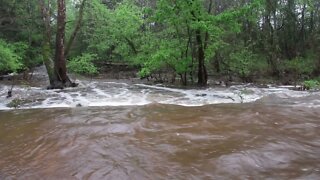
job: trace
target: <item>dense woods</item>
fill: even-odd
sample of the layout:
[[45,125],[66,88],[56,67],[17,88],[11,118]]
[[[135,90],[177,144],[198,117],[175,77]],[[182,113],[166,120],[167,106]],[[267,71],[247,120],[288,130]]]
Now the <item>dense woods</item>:
[[74,86],[67,74],[68,71],[82,74],[93,75],[100,73],[99,66],[105,62],[124,63],[139,69],[139,77],[156,76],[163,81],[178,81],[185,85],[194,84],[201,86],[207,86],[209,78],[222,78],[226,81],[235,80],[246,82],[253,82],[260,79],[271,78],[289,84],[317,78],[320,74],[320,1],[316,0],[159,0],[29,0],[22,1],[9,0],[0,0],[0,74],[14,72],[29,71],[34,67],[42,64],[46,65],[49,76],[51,88],[59,88],[67,86]]

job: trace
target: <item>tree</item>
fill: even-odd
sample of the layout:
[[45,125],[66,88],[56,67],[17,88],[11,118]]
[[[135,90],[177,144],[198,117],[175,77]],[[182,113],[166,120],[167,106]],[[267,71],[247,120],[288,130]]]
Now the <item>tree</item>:
[[21,62],[21,70],[26,70],[31,69],[35,66],[41,64],[41,57],[39,56],[40,48],[41,47],[39,41],[42,38],[39,34],[39,13],[33,10],[37,3],[37,0],[22,1],[18,3],[14,1],[4,0],[0,0],[1,7],[0,8],[0,38],[10,44],[15,44],[16,42],[20,42],[26,46],[25,51],[24,49],[25,55],[21,59],[20,64]]
[[[20,70],[32,68],[38,64],[39,49],[42,48],[42,55],[48,71],[51,88],[73,86],[67,75],[66,59],[73,60],[70,66],[76,72],[83,72],[90,69],[90,74],[95,73],[94,63],[101,61],[120,61],[124,63],[131,64],[140,69],[139,73],[142,77],[154,74],[171,74],[175,77],[180,77],[181,83],[185,85],[196,82],[200,86],[206,86],[209,74],[217,78],[234,77],[239,77],[245,81],[254,80],[253,76],[257,77],[265,76],[279,78],[295,77],[306,78],[318,75],[320,71],[320,45],[319,41],[320,33],[320,2],[315,0],[288,0],[284,1],[264,0],[234,0],[230,1],[216,0],[109,0],[74,1],[30,0],[17,3],[9,0],[0,0],[0,37],[7,44],[15,46],[26,45],[26,49],[24,55],[19,56]],[[77,63],[85,63],[90,64],[90,68],[78,69]],[[38,13],[32,11],[38,3],[41,10],[41,20]],[[308,70],[298,71],[304,69],[302,64],[308,64]]]
[[[56,33],[55,49],[54,58],[52,61],[50,48],[51,46],[51,34],[52,30],[51,23],[52,14],[51,13],[51,9],[52,5],[50,0],[49,0],[47,6],[44,0],[39,0],[40,7],[43,20],[44,29],[43,34],[44,34],[43,51],[43,58],[45,63],[49,78],[50,84],[49,88],[51,89],[68,87],[72,86],[76,86],[76,84],[71,82],[67,74],[66,60],[65,47],[65,35],[66,13],[66,5],[65,0],[57,0],[57,19],[56,24],[57,28]],[[75,29],[69,41],[67,48],[67,54],[71,46],[80,27],[85,0],[81,4],[79,19]]]
[[66,83],[70,83],[70,81],[67,75],[66,61],[65,56],[65,33],[66,9],[65,0],[57,0],[58,15],[57,16],[57,26],[55,51],[54,64],[54,75],[55,81],[50,85],[54,88],[58,88],[66,86],[71,86],[66,84]]
[[[187,83],[187,75],[191,76],[192,79],[194,69],[197,65],[197,77],[199,86],[206,86],[208,78],[207,66],[209,61],[215,56],[215,51],[225,43],[225,34],[229,34],[237,32],[239,28],[237,18],[241,12],[242,7],[237,10],[232,9],[216,14],[212,14],[213,1],[202,1],[198,0],[182,1],[175,1],[163,0],[158,2],[157,8],[153,16],[149,16],[149,21],[153,22],[153,27],[149,28],[148,41],[145,51],[146,58],[141,58],[145,69],[143,72],[147,73],[151,73],[154,69],[161,68],[168,66],[174,69],[180,76],[183,84]],[[151,56],[149,52],[153,52]],[[153,49],[149,47],[154,47]]]

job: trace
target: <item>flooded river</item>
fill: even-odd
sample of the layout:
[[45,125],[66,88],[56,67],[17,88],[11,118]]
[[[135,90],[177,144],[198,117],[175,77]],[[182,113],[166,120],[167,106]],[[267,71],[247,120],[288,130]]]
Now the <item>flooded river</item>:
[[135,180],[154,179],[314,179],[320,179],[320,95],[316,92],[296,92],[284,87],[257,88],[244,86],[236,86],[228,88],[214,88],[194,90],[169,88],[168,87],[96,81],[86,83],[78,88],[55,91],[44,91],[40,88],[32,87],[15,87],[13,98],[32,99],[15,109],[6,106],[11,101],[5,98],[8,87],[3,85],[0,88],[0,179],[131,179]]

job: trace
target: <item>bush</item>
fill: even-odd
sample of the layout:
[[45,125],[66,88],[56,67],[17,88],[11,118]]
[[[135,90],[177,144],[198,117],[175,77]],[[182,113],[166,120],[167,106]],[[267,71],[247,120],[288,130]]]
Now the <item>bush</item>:
[[98,71],[96,67],[93,63],[93,62],[97,57],[97,55],[96,54],[84,53],[82,55],[74,58],[69,61],[67,67],[69,71],[79,74],[92,75],[94,75],[98,73]]
[[314,69],[315,65],[315,63],[312,58],[307,58],[297,57],[293,59],[285,62],[284,65],[284,69],[287,73],[288,72],[293,75],[296,79],[297,80],[301,78],[302,78],[303,75],[307,77],[310,77]]
[[36,65],[40,65],[43,61],[42,60],[43,57],[42,56],[41,49],[36,47],[32,47],[27,44],[24,42],[16,42],[9,45],[10,49],[12,49],[16,55],[17,54],[21,59],[20,58],[20,62],[22,65],[20,68],[23,70],[29,69],[35,67]]
[[259,58],[259,56],[250,51],[246,49],[242,49],[238,51],[231,54],[230,57],[229,66],[231,71],[236,74],[242,79],[244,80],[251,79],[249,78],[257,72],[261,74],[261,70],[265,68],[267,65],[265,60],[264,62],[264,59]]
[[303,84],[304,88],[304,89],[308,90],[313,89],[319,89],[320,87],[320,82],[317,80],[306,80],[306,82],[305,80]]
[[22,67],[23,52],[20,52],[23,50],[16,48],[19,47],[14,45],[16,44],[11,44],[4,41],[5,40],[0,39],[0,72],[14,72],[18,70]]

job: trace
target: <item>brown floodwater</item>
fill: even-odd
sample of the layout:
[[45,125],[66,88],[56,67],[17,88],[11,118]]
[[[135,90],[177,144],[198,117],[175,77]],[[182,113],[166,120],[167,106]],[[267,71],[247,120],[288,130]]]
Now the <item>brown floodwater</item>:
[[135,180],[156,179],[320,179],[320,108],[289,107],[252,103],[250,104],[235,104],[211,105],[196,107],[187,107],[172,105],[151,104],[142,106],[62,108],[0,111],[0,179],[131,179]]

